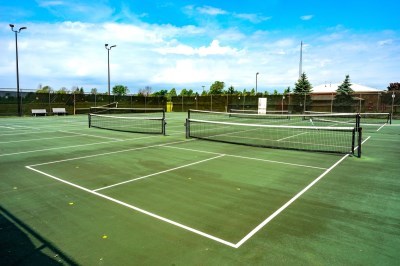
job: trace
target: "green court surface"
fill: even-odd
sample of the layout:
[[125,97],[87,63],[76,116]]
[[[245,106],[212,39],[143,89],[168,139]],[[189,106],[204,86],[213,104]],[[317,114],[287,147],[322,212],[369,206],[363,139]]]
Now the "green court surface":
[[185,113],[167,113],[166,135],[130,133],[93,128],[88,128],[87,116],[72,116],[0,118],[0,265],[11,265],[248,265],[397,265],[400,260],[400,163],[400,123],[394,120],[392,125],[372,126],[363,132],[362,158],[346,154],[337,154],[253,147],[185,138]]

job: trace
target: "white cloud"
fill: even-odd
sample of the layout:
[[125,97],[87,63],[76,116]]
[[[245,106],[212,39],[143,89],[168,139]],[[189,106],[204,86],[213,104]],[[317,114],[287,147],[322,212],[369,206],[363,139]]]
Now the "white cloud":
[[[188,25],[180,27],[175,26],[140,23],[123,24],[119,23],[107,23],[99,24],[75,22],[51,23],[31,23],[24,25],[29,28],[19,35],[20,88],[35,89],[39,83],[58,89],[62,87],[83,86],[87,91],[96,86],[100,91],[106,91],[107,81],[107,52],[104,47],[105,43],[118,45],[110,51],[111,75],[111,84],[122,84],[128,86],[132,93],[147,85],[155,88],[169,89],[176,86],[201,90],[201,85],[209,86],[216,80],[220,80],[239,89],[254,87],[254,73],[259,72],[259,89],[293,87],[298,74],[300,39],[304,41],[303,58],[303,68],[313,86],[326,82],[341,82],[346,74],[350,74],[352,82],[383,88],[397,79],[400,59],[400,45],[394,40],[398,39],[395,32],[359,34],[342,28],[330,29],[324,34],[306,35],[289,37],[285,32],[258,31],[247,34],[238,28],[220,29]],[[0,28],[0,41],[5,44],[0,61],[0,87],[15,87],[15,45],[13,36],[9,32],[9,28]]]
[[392,39],[388,39],[386,40],[378,41],[378,45],[381,46],[391,45],[393,42],[393,40]]
[[249,21],[256,24],[261,22],[266,21],[271,19],[271,17],[262,16],[255,14],[239,13],[241,14],[234,14],[235,17],[245,20]]
[[197,7],[196,10],[201,14],[205,14],[213,16],[222,15],[228,14],[228,12],[219,8],[217,8],[209,6],[205,6],[201,7]]
[[311,15],[303,15],[305,16],[301,16],[300,19],[306,21],[310,20],[315,16]]
[[49,1],[41,0],[43,1],[38,1],[39,6],[44,7],[58,6],[65,5],[64,1],[59,1],[55,0],[53,1]]
[[170,54],[185,55],[189,56],[190,55],[204,56],[229,55],[233,56],[238,54],[238,50],[234,48],[226,46],[220,46],[219,40],[213,40],[209,46],[203,46],[196,48],[186,45],[182,44],[178,44],[172,47],[165,47],[154,49],[158,52],[163,55]]

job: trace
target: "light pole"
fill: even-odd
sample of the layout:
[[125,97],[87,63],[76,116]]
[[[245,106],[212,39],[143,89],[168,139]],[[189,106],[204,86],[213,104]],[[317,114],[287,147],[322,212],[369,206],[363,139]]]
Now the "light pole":
[[393,117],[394,105],[395,95],[394,91],[393,89],[392,96],[392,100],[391,113],[392,119]]
[[21,32],[21,30],[27,29],[27,27],[20,27],[18,31],[14,30],[14,26],[13,24],[9,24],[9,25],[11,29],[15,34],[15,38],[16,54],[16,66],[17,84],[17,94],[18,116],[22,116],[21,101],[20,91],[19,86],[19,76],[18,57],[18,43],[17,34]]
[[259,72],[257,72],[256,75],[256,86],[255,91],[257,96],[257,85],[258,81],[257,83],[257,78],[259,74]]
[[110,102],[110,58],[109,53],[110,55],[110,50],[114,47],[116,47],[116,45],[113,45],[109,47],[108,44],[105,44],[105,49],[107,49],[108,59],[108,94],[109,104]]

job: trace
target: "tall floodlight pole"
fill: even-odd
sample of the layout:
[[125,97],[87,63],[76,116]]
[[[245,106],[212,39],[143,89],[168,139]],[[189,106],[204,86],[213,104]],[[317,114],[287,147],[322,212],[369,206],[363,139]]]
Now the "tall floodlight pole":
[[110,55],[110,50],[114,47],[116,47],[116,45],[113,45],[109,47],[108,44],[105,44],[105,48],[107,49],[108,61],[108,92],[109,104],[110,102],[110,58],[109,53]]
[[302,48],[303,44],[301,40],[300,54],[299,69],[299,79],[301,78],[302,72]]
[[20,30],[14,30],[14,26],[13,24],[9,24],[9,25],[11,29],[15,34],[15,38],[16,56],[16,67],[17,85],[17,100],[18,116],[22,116],[21,100],[19,84],[19,73],[18,56],[18,41],[17,34],[21,32],[21,30],[27,29],[27,27],[22,27],[18,29]]
[[259,72],[257,72],[256,75],[256,85],[255,92],[257,96],[258,79],[257,78],[259,74]]

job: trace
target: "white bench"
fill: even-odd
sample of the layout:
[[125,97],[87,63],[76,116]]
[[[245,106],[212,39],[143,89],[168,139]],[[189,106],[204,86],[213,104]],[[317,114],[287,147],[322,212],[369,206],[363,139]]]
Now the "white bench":
[[63,114],[61,115],[66,115],[67,113],[65,108],[52,108],[52,111],[53,115],[58,115]]
[[46,116],[47,114],[47,113],[46,109],[32,109],[31,111],[33,116],[42,115]]

